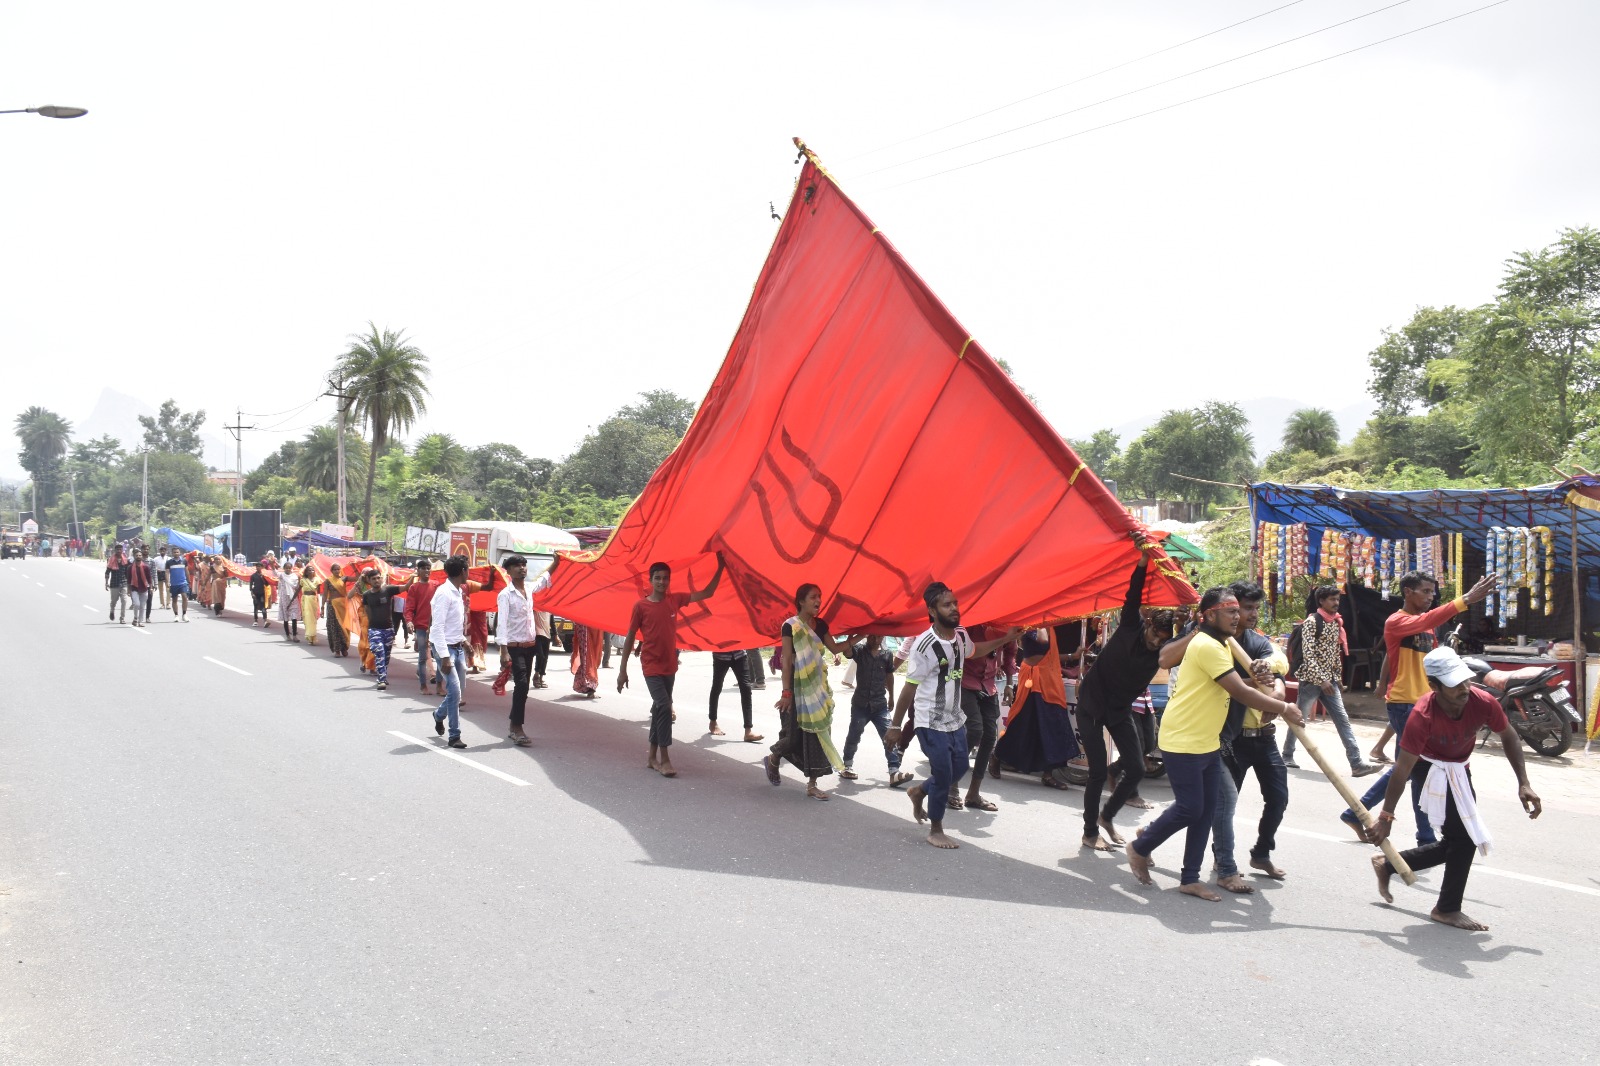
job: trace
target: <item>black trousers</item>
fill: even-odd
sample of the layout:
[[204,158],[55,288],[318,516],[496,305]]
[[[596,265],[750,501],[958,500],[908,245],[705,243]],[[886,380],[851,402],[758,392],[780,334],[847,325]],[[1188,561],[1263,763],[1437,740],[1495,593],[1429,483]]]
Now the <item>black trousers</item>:
[[[1110,822],[1136,792],[1144,775],[1143,750],[1132,713],[1123,713],[1113,724],[1106,724],[1102,715],[1080,702],[1078,713],[1080,739],[1089,763],[1089,775],[1085,787],[1083,815],[1085,836],[1097,836],[1099,818]],[[1103,731],[1110,732],[1119,752],[1117,765],[1118,781],[1102,808],[1100,798],[1108,776],[1108,754]]]
[[727,662],[720,659],[714,660],[709,705],[709,720],[713,723],[717,722],[719,698],[726,675],[731,672],[739,687],[744,728],[748,731],[753,728],[752,705],[752,688],[748,672],[747,659],[742,656],[733,662]]
[[551,643],[550,636],[536,636],[533,648],[534,655],[533,666],[533,672],[535,676],[542,678],[546,671]]
[[[1477,849],[1462,821],[1452,793],[1447,795],[1445,822],[1438,841],[1401,852],[1401,856],[1415,871],[1443,864],[1445,868],[1437,908],[1440,913],[1448,914],[1460,911],[1471,866]],[[1432,767],[1428,761],[1419,759],[1417,765],[1421,767]],[[1386,862],[1385,866],[1393,874],[1393,865]]]
[[972,786],[976,785],[984,776],[998,739],[999,706],[998,694],[986,694],[970,689],[961,689],[962,708],[966,717],[966,740],[969,753],[977,749],[971,760]]
[[1258,827],[1258,837],[1250,853],[1252,859],[1267,860],[1275,846],[1275,835],[1282,822],[1289,800],[1287,775],[1275,732],[1264,736],[1238,736],[1224,753],[1224,765],[1231,774],[1236,789],[1241,789],[1248,774],[1255,773],[1263,798],[1263,811]]
[[525,719],[525,708],[536,650],[533,646],[512,646],[507,648],[512,669],[513,685],[510,714],[510,722],[513,729],[521,729]]

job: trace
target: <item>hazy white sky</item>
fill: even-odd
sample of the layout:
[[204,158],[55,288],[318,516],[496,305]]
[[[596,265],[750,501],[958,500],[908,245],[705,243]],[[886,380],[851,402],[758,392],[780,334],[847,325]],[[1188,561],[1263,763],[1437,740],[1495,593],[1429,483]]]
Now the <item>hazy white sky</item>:
[[[666,387],[699,399],[721,362],[765,253],[796,173],[789,136],[801,134],[974,335],[1012,367],[1068,436],[1211,398],[1284,395],[1335,408],[1364,397],[1365,352],[1420,304],[1487,300],[1509,252],[1550,243],[1563,226],[1599,223],[1600,147],[1593,136],[1600,6],[1583,0],[1520,0],[1271,80],[928,180],[908,180],[1190,99],[1469,11],[1489,0],[1407,0],[1364,19],[1106,103],[1085,107],[1393,4],[1393,0],[1302,0],[1244,25],[906,144],[886,146],[1283,5],[1285,0],[987,3],[964,3],[36,4],[11,8],[0,44],[0,108],[70,103],[92,110],[78,121],[0,115],[0,196],[6,205],[0,266],[1,474],[19,476],[11,420],[32,403],[84,420],[102,387],[207,411],[213,434],[238,405],[280,431],[246,435],[246,466],[332,412],[327,400],[307,407],[346,337],[369,321],[405,329],[432,359],[434,397],[420,431],[446,430],[470,445],[498,439],[555,459],[639,389]],[[888,171],[872,171],[1076,108],[1077,113]]]

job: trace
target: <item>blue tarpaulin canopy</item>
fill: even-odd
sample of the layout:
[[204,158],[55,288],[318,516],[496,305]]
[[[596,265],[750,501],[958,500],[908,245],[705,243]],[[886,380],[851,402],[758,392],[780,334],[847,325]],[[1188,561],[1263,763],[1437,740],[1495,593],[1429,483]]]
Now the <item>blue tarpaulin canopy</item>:
[[160,527],[155,530],[156,534],[165,537],[168,544],[179,548],[184,551],[216,552],[216,548],[207,546],[205,535],[198,535],[181,532],[168,527]]
[[1600,509],[1600,477],[1579,477],[1560,483],[1523,488],[1439,489],[1404,491],[1362,490],[1323,485],[1293,485],[1263,482],[1249,486],[1251,512],[1255,523],[1304,524],[1313,528],[1309,539],[1311,572],[1320,568],[1320,529],[1332,529],[1389,539],[1407,539],[1460,532],[1470,549],[1484,553],[1487,531],[1494,526],[1547,526],[1553,531],[1556,569],[1570,572],[1572,522],[1577,515],[1579,568],[1600,570]]

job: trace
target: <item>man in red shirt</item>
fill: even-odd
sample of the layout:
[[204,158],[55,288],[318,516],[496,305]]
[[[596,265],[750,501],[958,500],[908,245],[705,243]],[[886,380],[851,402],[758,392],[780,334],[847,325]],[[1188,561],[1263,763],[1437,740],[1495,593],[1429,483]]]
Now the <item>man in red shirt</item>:
[[[1422,664],[1430,691],[1414,704],[1400,738],[1397,761],[1376,823],[1367,833],[1374,844],[1387,839],[1394,819],[1394,811],[1414,767],[1426,768],[1423,805],[1433,823],[1441,826],[1442,839],[1400,853],[1415,871],[1443,864],[1445,871],[1437,904],[1429,915],[1433,921],[1471,931],[1485,931],[1488,927],[1464,915],[1460,909],[1475,850],[1490,851],[1490,835],[1477,810],[1467,765],[1478,731],[1486,726],[1498,734],[1504,753],[1518,780],[1518,797],[1531,819],[1541,814],[1541,801],[1529,786],[1521,742],[1497,700],[1471,683],[1473,673],[1453,650],[1443,646],[1427,653]],[[1387,859],[1380,855],[1372,859],[1383,900],[1393,903],[1388,881],[1395,870]]]
[[[1429,609],[1438,593],[1438,582],[1428,574],[1413,570],[1401,577],[1402,608],[1389,616],[1383,625],[1386,650],[1383,674],[1388,683],[1384,691],[1390,728],[1397,737],[1403,735],[1414,704],[1426,695],[1430,686],[1423,669],[1423,659],[1437,644],[1435,630],[1475,603],[1483,601],[1497,586],[1498,575],[1488,574],[1463,595],[1437,608]],[[1430,844],[1436,840],[1434,828],[1420,812],[1421,776],[1412,781],[1412,803],[1418,844]],[[1391,767],[1376,779],[1360,800],[1369,809],[1384,795],[1395,770]],[[1339,817],[1361,837],[1366,833],[1348,808]]]
[[[418,562],[416,569],[416,580],[408,590],[405,601],[404,619],[413,629],[418,658],[417,671],[420,692],[428,692],[428,665],[431,655],[428,634],[431,624],[432,611],[431,604],[434,587],[431,580],[431,560],[423,559]],[[439,671],[447,667],[441,663],[435,670],[436,694],[443,695],[444,681]]]
[[637,638],[642,639],[641,665],[652,700],[648,767],[669,778],[677,775],[669,759],[672,718],[672,691],[678,667],[676,628],[678,611],[687,604],[706,600],[715,593],[725,566],[722,554],[718,552],[718,566],[706,589],[685,594],[670,592],[671,567],[663,562],[652,563],[649,569],[651,592],[634,605],[618,672],[617,687],[619,694],[628,686],[628,665]]

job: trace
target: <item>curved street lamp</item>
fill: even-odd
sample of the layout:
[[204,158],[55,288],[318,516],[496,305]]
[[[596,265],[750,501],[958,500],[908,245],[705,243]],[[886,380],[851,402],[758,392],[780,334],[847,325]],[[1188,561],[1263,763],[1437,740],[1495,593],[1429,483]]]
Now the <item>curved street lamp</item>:
[[42,107],[34,108],[7,110],[0,110],[0,114],[23,113],[32,113],[51,118],[66,119],[81,117],[87,114],[87,109],[74,107],[47,105]]

